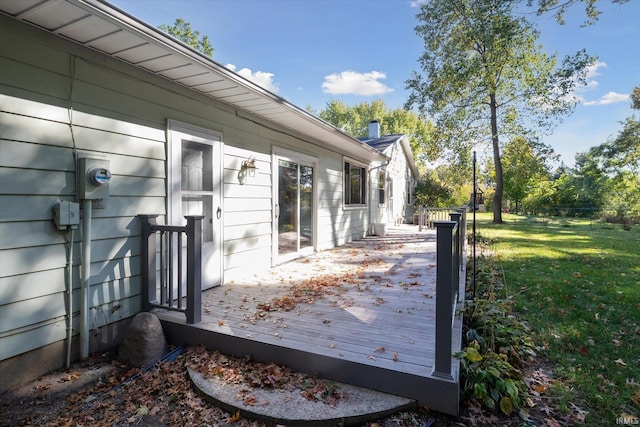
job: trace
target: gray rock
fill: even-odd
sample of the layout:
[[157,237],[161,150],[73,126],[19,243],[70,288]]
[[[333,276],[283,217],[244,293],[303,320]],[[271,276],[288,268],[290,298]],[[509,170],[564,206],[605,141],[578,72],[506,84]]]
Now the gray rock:
[[136,315],[129,327],[120,345],[119,350],[118,358],[122,361],[132,366],[143,367],[151,364],[162,358],[167,348],[167,344],[160,321],[154,314],[143,312]]

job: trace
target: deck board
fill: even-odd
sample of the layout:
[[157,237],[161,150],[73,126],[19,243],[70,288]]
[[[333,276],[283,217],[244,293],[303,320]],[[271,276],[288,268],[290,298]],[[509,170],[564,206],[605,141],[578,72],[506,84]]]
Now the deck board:
[[[303,259],[278,266],[263,274],[255,275],[205,291],[203,295],[203,317],[199,329],[242,341],[248,349],[252,343],[299,352],[310,360],[310,355],[317,355],[324,360],[332,359],[387,372],[414,376],[432,381],[435,345],[435,233],[431,231],[418,232],[416,227],[405,226],[390,229],[386,238],[371,237]],[[303,287],[320,291],[310,302],[300,302],[293,290]],[[461,322],[458,318],[454,325],[452,352],[460,350]],[[286,297],[297,304],[289,310],[282,309],[262,310],[265,304],[273,308]],[[179,313],[159,312],[160,320],[179,323],[184,316]],[[458,362],[452,358],[453,375],[457,388]]]

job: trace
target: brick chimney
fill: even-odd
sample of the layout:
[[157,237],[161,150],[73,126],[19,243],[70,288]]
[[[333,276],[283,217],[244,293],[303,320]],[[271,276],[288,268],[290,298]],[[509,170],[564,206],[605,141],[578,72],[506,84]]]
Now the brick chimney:
[[380,125],[378,121],[376,120],[372,120],[369,124],[368,130],[369,132],[369,139],[375,139],[380,138]]

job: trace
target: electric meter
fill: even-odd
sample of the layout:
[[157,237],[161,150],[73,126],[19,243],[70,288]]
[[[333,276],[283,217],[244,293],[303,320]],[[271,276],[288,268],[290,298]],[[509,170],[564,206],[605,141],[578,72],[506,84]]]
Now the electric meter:
[[109,160],[103,158],[85,157],[79,157],[76,174],[77,178],[77,198],[80,200],[91,200],[100,201],[94,203],[95,207],[104,207],[105,202],[109,197],[109,185],[112,175],[110,168],[110,164]]
[[87,178],[91,184],[97,186],[101,186],[105,184],[108,184],[111,178],[111,173],[108,169],[104,168],[96,167],[92,167],[87,173]]

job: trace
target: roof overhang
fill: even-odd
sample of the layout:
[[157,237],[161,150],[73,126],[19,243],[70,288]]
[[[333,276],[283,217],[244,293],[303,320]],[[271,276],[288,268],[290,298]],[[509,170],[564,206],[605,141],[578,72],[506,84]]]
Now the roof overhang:
[[6,15],[117,59],[183,86],[289,130],[301,138],[314,140],[327,148],[365,161],[378,161],[387,157],[381,153],[295,105],[246,79],[187,45],[102,0],[0,0],[0,11]]
[[364,142],[373,147],[375,147],[389,158],[391,158],[392,153],[397,143],[400,146],[404,154],[409,167],[415,180],[419,180],[419,173],[411,147],[410,142],[406,134],[394,134],[392,135],[385,135],[381,137],[372,139],[360,139]]
[[420,176],[410,144],[409,138],[405,135],[402,135],[400,142],[403,150],[407,159],[408,164],[416,181],[419,180]]

